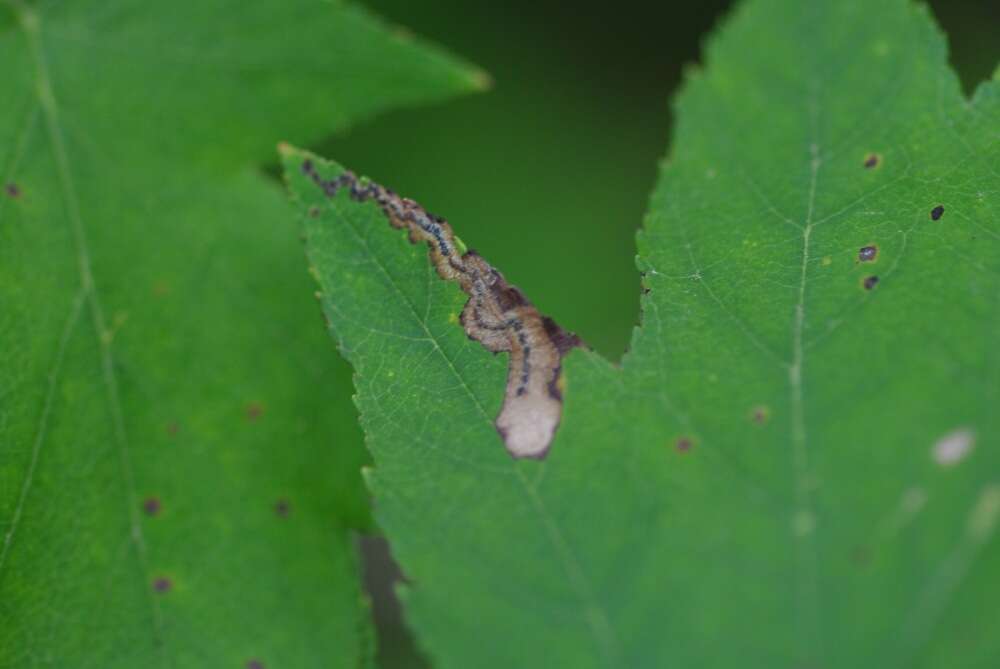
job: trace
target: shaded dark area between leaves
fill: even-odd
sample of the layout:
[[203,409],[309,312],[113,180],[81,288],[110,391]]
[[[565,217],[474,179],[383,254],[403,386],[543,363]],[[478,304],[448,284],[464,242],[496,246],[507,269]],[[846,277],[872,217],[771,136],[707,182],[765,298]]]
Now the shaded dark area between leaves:
[[[670,95],[676,90],[685,68],[699,63],[701,41],[733,3],[719,0],[685,6],[677,3],[582,3],[568,13],[560,3],[462,3],[452,0],[427,5],[396,0],[370,0],[366,4],[395,23],[466,55],[492,75],[495,84],[489,92],[432,108],[395,111],[320,145],[317,150],[415,199],[458,226],[467,241],[512,279],[542,309],[612,360],[621,357],[638,314],[638,276],[634,267],[634,233],[641,223],[658,165],[671,131]],[[953,61],[967,91],[989,76],[999,50],[991,29],[1000,19],[996,2],[931,2],[932,9],[950,38]]]

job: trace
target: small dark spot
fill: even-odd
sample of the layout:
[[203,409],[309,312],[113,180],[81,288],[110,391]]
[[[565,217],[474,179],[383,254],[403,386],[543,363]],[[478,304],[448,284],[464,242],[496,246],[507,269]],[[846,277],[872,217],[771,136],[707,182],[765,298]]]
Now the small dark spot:
[[252,659],[247,661],[246,666],[245,664],[246,669],[265,669],[265,665],[260,660]]
[[174,436],[178,433],[179,427],[176,422],[170,422],[166,427],[167,434],[170,436]]
[[172,582],[169,578],[160,576],[154,579],[152,583],[152,586],[155,592],[160,593],[164,593],[169,592],[172,588]]
[[246,406],[246,420],[252,423],[262,416],[264,410],[261,404],[256,402],[252,402]]
[[12,198],[19,198],[22,192],[20,188],[17,184],[12,182],[8,182],[4,188],[6,195]]
[[861,545],[854,548],[852,555],[852,561],[859,566],[865,566],[871,561],[870,549],[866,546]]
[[875,153],[869,153],[865,158],[863,164],[865,168],[870,169],[874,168],[878,166],[881,160],[880,155]]
[[318,207],[314,206],[313,206],[308,209],[308,214],[310,218],[317,218],[319,215],[320,211]]
[[878,249],[876,245],[870,245],[859,248],[858,258],[860,262],[870,262],[875,260],[878,254]]
[[675,444],[677,451],[682,453],[690,451],[694,447],[694,442],[691,438],[686,436],[682,436],[677,439]]
[[290,504],[287,499],[281,498],[275,503],[274,508],[275,514],[280,517],[284,518],[288,516],[290,512]]
[[156,497],[150,497],[144,500],[142,507],[145,513],[150,516],[157,516],[161,509],[161,501]]
[[867,290],[871,290],[875,288],[879,281],[879,277],[874,275],[866,277],[863,281],[863,287]]
[[751,419],[755,424],[762,425],[767,423],[770,418],[770,409],[766,406],[761,405],[753,408],[750,415]]
[[931,219],[935,221],[939,220],[943,216],[944,210],[944,205],[937,205],[931,210],[930,215]]

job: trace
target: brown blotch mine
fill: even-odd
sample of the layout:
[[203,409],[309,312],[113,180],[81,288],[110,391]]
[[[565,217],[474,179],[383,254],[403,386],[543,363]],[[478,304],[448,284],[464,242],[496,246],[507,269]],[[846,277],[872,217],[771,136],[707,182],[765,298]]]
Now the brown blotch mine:
[[245,414],[248,422],[253,422],[262,416],[264,410],[262,405],[256,402],[252,402],[247,405]]
[[938,221],[943,215],[945,210],[943,205],[937,205],[931,210],[930,214],[930,218],[934,221]]
[[573,348],[582,345],[581,340],[539,312],[518,288],[508,283],[502,274],[472,249],[464,251],[446,220],[428,212],[412,200],[399,196],[387,188],[346,171],[332,178],[324,178],[311,159],[301,163],[302,170],[330,199],[345,188],[355,202],[374,201],[379,205],[393,227],[408,230],[411,243],[425,242],[428,247],[431,260],[441,278],[457,282],[468,297],[459,319],[467,335],[493,353],[506,352],[510,353],[504,402],[494,424],[508,451],[514,458],[541,458],[546,455],[561,418],[562,398],[560,383],[562,358]]
[[877,167],[881,162],[881,156],[876,153],[871,153],[866,155],[863,164],[865,168],[870,169]]
[[290,504],[288,500],[284,498],[281,498],[275,503],[274,507],[274,511],[277,516],[281,518],[286,518],[290,513]]
[[858,254],[858,260],[861,262],[872,262],[876,260],[878,253],[878,246],[874,245],[868,245],[860,248]]
[[172,589],[173,585],[171,579],[162,576],[154,579],[152,583],[153,590],[158,593],[167,593]]
[[143,501],[142,507],[144,512],[149,516],[157,516],[159,513],[162,507],[161,501],[156,497],[149,497]]
[[7,182],[4,187],[4,191],[7,196],[15,199],[20,197],[22,193],[21,189],[17,184],[12,182]]
[[694,440],[690,437],[682,436],[676,439],[675,446],[676,450],[681,453],[685,453],[690,451],[694,446]]
[[863,281],[862,284],[865,290],[871,290],[875,288],[879,282],[879,277],[874,275],[866,277]]

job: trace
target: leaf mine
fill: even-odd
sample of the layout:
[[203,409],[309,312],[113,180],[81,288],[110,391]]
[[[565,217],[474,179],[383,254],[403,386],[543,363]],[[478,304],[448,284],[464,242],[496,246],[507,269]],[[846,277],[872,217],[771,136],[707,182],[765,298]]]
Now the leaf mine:
[[562,409],[560,383],[562,359],[570,350],[583,344],[575,334],[565,331],[550,318],[541,314],[516,286],[509,284],[500,272],[473,250],[466,250],[456,239],[450,225],[442,218],[428,212],[413,200],[401,197],[385,187],[346,171],[330,179],[323,179],[310,159],[302,161],[301,170],[331,199],[342,189],[348,188],[352,199],[357,202],[376,201],[393,227],[408,230],[411,243],[427,242],[432,263],[441,279],[457,282],[469,297],[461,314],[460,321],[467,335],[490,351],[510,353],[504,402],[494,424],[508,451],[515,458],[544,458],[560,423]]

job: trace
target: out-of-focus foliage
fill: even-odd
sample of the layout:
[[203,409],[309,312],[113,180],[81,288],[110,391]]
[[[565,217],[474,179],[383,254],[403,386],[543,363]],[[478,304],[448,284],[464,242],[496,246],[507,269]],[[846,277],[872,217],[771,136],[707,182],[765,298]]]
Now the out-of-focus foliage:
[[358,471],[364,459],[351,406],[349,374],[324,336],[285,201],[274,183],[257,172],[280,138],[311,141],[386,108],[438,100],[479,87],[481,75],[435,50],[387,29],[358,8],[318,1],[145,3],[105,1],[0,3],[0,504],[0,667],[358,666],[370,658],[371,636],[349,530],[370,524]]

